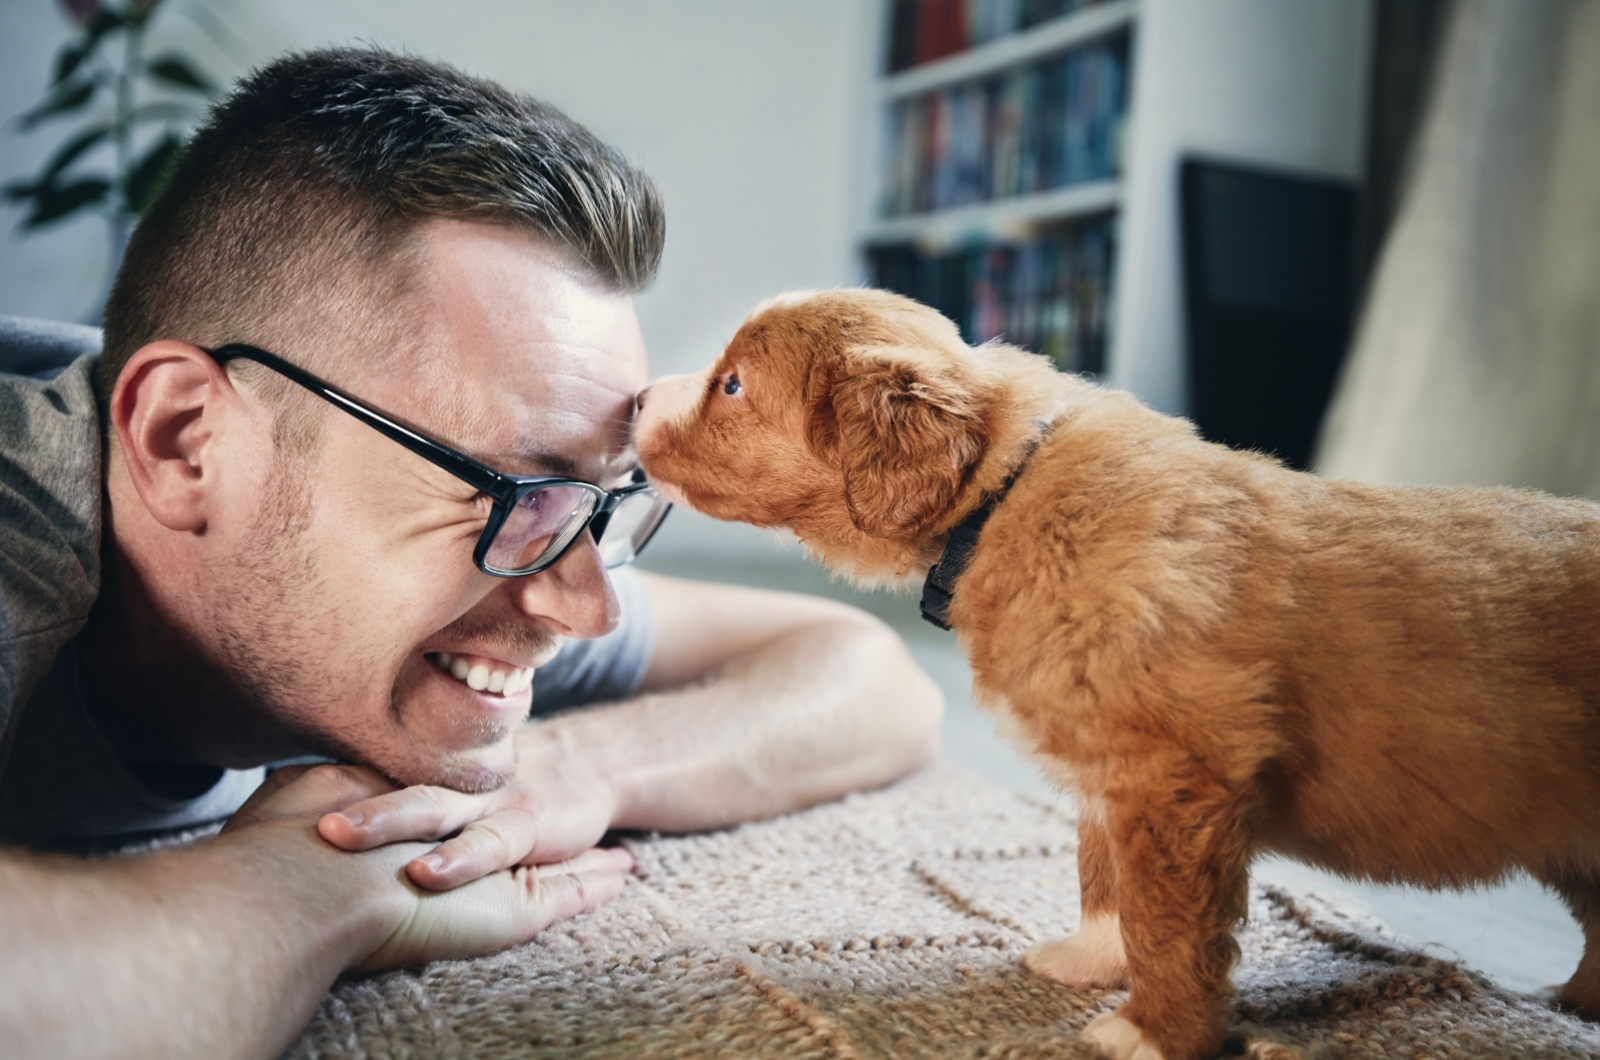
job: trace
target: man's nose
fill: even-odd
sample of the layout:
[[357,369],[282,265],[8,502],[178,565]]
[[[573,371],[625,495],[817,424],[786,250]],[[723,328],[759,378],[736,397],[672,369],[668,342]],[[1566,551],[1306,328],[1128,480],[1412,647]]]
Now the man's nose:
[[585,639],[602,636],[616,627],[620,619],[620,605],[592,535],[585,529],[555,564],[535,574],[507,580],[517,607],[527,615],[553,627],[553,631],[565,637]]

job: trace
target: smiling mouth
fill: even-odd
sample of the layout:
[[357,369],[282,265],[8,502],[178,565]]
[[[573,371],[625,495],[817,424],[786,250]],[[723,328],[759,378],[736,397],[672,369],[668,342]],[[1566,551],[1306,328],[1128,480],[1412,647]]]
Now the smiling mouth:
[[533,667],[524,668],[510,667],[504,664],[438,652],[425,655],[440,671],[472,690],[508,698],[518,695],[531,685],[535,671]]

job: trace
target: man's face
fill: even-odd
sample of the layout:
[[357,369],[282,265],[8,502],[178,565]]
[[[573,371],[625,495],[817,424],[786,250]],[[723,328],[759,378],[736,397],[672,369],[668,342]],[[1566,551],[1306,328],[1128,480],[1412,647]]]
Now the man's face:
[[[255,508],[252,531],[217,564],[216,577],[231,590],[218,595],[214,618],[233,674],[270,712],[264,742],[308,747],[372,765],[398,781],[480,789],[500,783],[515,764],[510,735],[530,709],[527,671],[548,662],[564,638],[598,637],[616,625],[619,605],[587,532],[552,567],[529,577],[500,579],[480,573],[470,558],[491,506],[471,487],[330,405],[322,420],[321,446]],[[386,369],[383,353],[326,377],[355,397],[505,473],[569,475],[614,489],[634,466],[628,436],[635,394],[646,380],[645,352],[630,298],[598,291],[564,267],[559,257],[518,231],[482,224],[431,221],[420,233],[424,264],[409,306],[423,325],[421,367]],[[511,691],[475,690],[441,666],[440,654],[507,675]],[[273,351],[294,361],[296,350]]]

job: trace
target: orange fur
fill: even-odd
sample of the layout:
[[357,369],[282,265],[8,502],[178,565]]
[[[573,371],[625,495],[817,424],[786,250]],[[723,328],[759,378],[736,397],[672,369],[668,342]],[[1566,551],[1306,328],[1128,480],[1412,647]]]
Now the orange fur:
[[[792,529],[823,564],[865,581],[918,579],[939,556],[949,530],[1027,464],[987,524],[949,612],[985,703],[1008,714],[1029,748],[1075,788],[1086,810],[1079,840],[1084,919],[1118,917],[1123,951],[1098,939],[1083,974],[1102,981],[1124,960],[1131,993],[1124,1008],[1085,1033],[1118,1056],[1210,1057],[1224,1044],[1235,926],[1243,918],[1250,858],[1271,850],[1353,877],[1437,887],[1473,885],[1523,868],[1561,894],[1583,927],[1588,948],[1561,1001],[1590,1018],[1600,1018],[1600,504],[1505,489],[1392,488],[1325,480],[1202,440],[1191,426],[1006,346],[967,347],[944,318],[902,297],[867,290],[781,297],[754,312],[707,373],[658,382],[645,396],[636,441],[650,477],[684,502],[717,517]],[[1071,946],[1029,962],[1073,982]]]

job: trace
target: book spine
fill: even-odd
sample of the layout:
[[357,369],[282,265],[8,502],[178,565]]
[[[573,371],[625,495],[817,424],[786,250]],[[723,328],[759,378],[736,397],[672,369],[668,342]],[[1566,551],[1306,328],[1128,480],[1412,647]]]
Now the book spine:
[[884,68],[891,74],[976,47],[1097,5],[1102,0],[890,0],[888,7],[888,45]]
[[[1127,100],[1126,75],[1127,35],[1120,40],[1093,44],[982,79],[960,83],[892,104],[886,126],[884,216],[893,216],[1051,190],[1078,183],[1113,178],[1120,172]],[[962,7],[979,26],[999,17],[986,8]],[[1020,3],[1025,0],[982,0],[983,4]]]
[[1062,370],[1097,375],[1104,372],[1110,341],[1117,222],[1115,216],[1105,216],[1061,227],[1021,243],[1002,242],[973,245],[941,254],[926,254],[910,243],[873,249],[870,253],[870,275],[875,286],[905,294],[941,312],[958,325],[967,343],[1002,341],[1046,355]]
[[886,71],[891,74],[904,70],[913,64],[919,0],[892,0],[889,11],[888,47],[885,65]]

